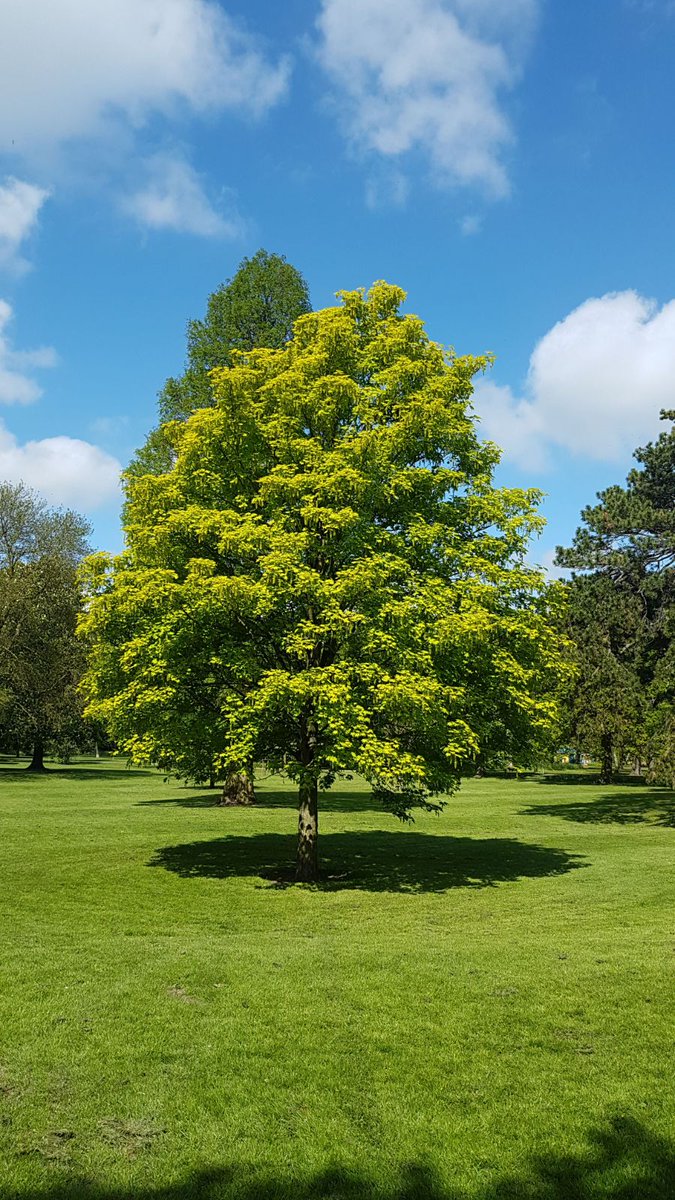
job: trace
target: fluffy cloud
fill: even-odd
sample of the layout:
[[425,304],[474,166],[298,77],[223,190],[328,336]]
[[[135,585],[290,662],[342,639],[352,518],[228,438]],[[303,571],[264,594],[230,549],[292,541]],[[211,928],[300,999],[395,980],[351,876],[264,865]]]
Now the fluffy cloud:
[[[64,436],[33,440],[21,444],[0,420],[0,480],[22,481],[33,487],[53,503],[89,510],[108,502],[118,495],[121,463],[98,447],[85,441]],[[42,391],[30,373],[36,369],[54,366],[57,360],[55,351],[48,347],[27,351],[13,350],[5,332],[12,317],[12,309],[6,301],[0,299],[0,404],[28,404],[41,397]]]
[[675,300],[661,307],[631,290],[588,300],[552,328],[533,349],[523,397],[489,381],[479,381],[474,398],[485,433],[504,448],[506,458],[532,469],[545,469],[549,463],[549,449],[556,446],[574,455],[602,461],[621,461],[639,444],[659,433],[659,409],[675,407]]
[[493,0],[323,0],[319,21],[318,59],[335,85],[340,111],[348,137],[359,148],[391,159],[416,150],[425,156],[438,183],[476,185],[496,196],[505,195],[509,185],[502,154],[513,138],[512,128],[501,106],[502,93],[517,82],[537,15],[538,0],[504,0],[497,6]]
[[[153,154],[163,139],[162,119],[209,116],[231,110],[258,117],[279,101],[288,86],[289,62],[284,58],[271,59],[216,0],[29,0],[2,0],[2,70],[0,74],[0,151],[53,181],[64,173],[70,183],[81,176],[89,188],[94,178],[110,192],[126,191],[126,210],[149,227],[218,235],[231,232],[232,224],[211,206],[189,164]],[[130,165],[145,157],[147,161],[132,189],[120,182]],[[30,227],[30,203],[39,208],[46,192],[22,193],[24,219]],[[15,195],[12,220],[21,222]],[[0,255],[2,251],[2,209],[0,205]],[[164,158],[163,179],[156,159]]]
[[0,479],[15,482],[21,481],[34,488],[53,504],[89,511],[109,502],[118,496],[121,465],[117,460],[91,443],[63,436],[34,440],[21,445],[0,421]]
[[0,185],[0,266],[9,266],[20,270],[27,265],[19,254],[20,247],[26,238],[32,233],[36,226],[39,212],[49,194],[47,190],[9,176],[3,185]]
[[34,0],[2,0],[3,69],[0,78],[0,148],[22,154],[33,148],[99,133],[110,122],[121,119],[136,127],[154,115],[170,113],[182,105],[197,113],[237,107],[259,114],[276,102],[285,89],[288,70],[286,62],[272,63],[213,0]]
[[214,208],[205,192],[201,179],[195,170],[184,160],[165,155],[155,155],[145,163],[146,185],[121,200],[122,209],[148,229],[193,233],[202,236],[235,236],[241,231],[241,221],[235,216],[225,217]]
[[27,371],[54,366],[57,360],[56,352],[49,346],[30,351],[17,351],[13,350],[6,334],[6,329],[13,315],[11,307],[6,301],[0,299],[0,403],[9,404],[29,404],[41,397],[42,389]]

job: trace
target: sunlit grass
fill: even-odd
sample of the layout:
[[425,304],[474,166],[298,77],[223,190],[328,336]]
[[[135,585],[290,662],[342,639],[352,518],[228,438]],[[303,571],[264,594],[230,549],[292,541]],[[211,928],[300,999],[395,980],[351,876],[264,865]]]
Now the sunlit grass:
[[292,795],[278,779],[263,781],[256,810],[215,809],[212,796],[109,761],[76,765],[37,779],[8,763],[0,773],[2,934],[0,953],[0,1196],[178,1200],[219,1197],[480,1200],[507,1198],[672,1197],[672,1095],[675,809],[672,795],[642,785],[602,787],[572,781],[470,781],[439,818],[424,815],[407,828],[377,810],[359,781],[344,782],[326,798],[320,820],[324,878],[319,888],[287,886],[296,830]]

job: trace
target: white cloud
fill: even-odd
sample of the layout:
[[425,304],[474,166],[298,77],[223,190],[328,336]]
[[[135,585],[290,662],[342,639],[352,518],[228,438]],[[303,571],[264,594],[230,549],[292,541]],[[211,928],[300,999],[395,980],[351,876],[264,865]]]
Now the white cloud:
[[241,232],[242,223],[236,215],[224,216],[209,201],[198,173],[185,160],[162,154],[154,156],[144,164],[147,181],[143,187],[122,199],[121,209],[148,229],[191,233],[202,236],[236,236]]
[[675,407],[675,300],[661,307],[632,290],[587,300],[557,324],[541,339],[532,353],[523,397],[515,396],[511,389],[483,380],[476,385],[475,400],[484,432],[505,449],[505,458],[539,471],[548,467],[550,447],[558,447],[576,456],[611,462],[621,461],[638,445],[659,433],[659,410]]
[[118,497],[121,465],[117,460],[93,444],[78,439],[62,436],[30,441],[21,444],[0,421],[0,479],[15,482],[21,481],[34,488],[51,503],[87,510],[95,509]]
[[[158,147],[166,142],[166,122],[198,117],[207,118],[230,111],[258,118],[281,99],[287,88],[290,69],[288,58],[268,55],[255,38],[230,17],[218,0],[0,0],[2,59],[0,75],[0,153],[31,168],[40,178],[103,188],[114,197],[126,193],[126,210],[150,228],[171,228],[201,234],[229,233],[234,223],[211,206],[193,169],[185,162],[165,163],[163,181],[155,164],[155,178],[132,181],[133,195],[129,196],[128,165],[144,158],[152,164]],[[24,192],[24,214],[31,198]]]
[[546,439],[540,412],[533,403],[516,397],[510,387],[497,385],[492,380],[477,380],[474,391],[474,403],[481,420],[481,432],[504,450],[504,459],[539,472],[546,470],[550,465],[550,458],[547,452]]
[[30,404],[42,395],[42,389],[28,372],[37,369],[52,367],[56,364],[57,358],[55,351],[48,346],[29,351],[16,351],[12,349],[5,331],[13,315],[11,306],[5,301],[0,299],[0,403],[9,404]]
[[74,138],[99,134],[110,123],[121,119],[137,128],[154,115],[170,113],[183,106],[193,112],[219,111],[229,107],[260,114],[281,98],[287,83],[288,63],[268,61],[250,36],[243,32],[214,0],[29,0],[2,0],[2,71],[0,75],[0,147],[22,155],[46,144],[62,144]]
[[[27,441],[22,445],[0,420],[0,480],[23,481],[37,490],[51,502],[86,509],[96,508],[116,497],[119,491],[120,462],[95,445],[78,439],[62,436]],[[27,371],[54,366],[57,360],[55,351],[49,347],[26,351],[13,350],[5,332],[13,314],[9,304],[0,298],[0,404],[29,404],[41,396],[43,391]]]
[[416,150],[425,156],[438,183],[454,185],[476,185],[492,195],[501,196],[510,190],[502,153],[514,138],[510,123],[501,106],[502,93],[517,83],[537,16],[538,0],[427,0],[322,0],[319,29],[318,59],[335,85],[341,117],[348,136],[356,148],[392,159]]
[[9,176],[3,185],[0,185],[0,266],[8,266],[16,270],[23,270],[27,265],[18,253],[24,240],[35,230],[40,209],[49,194],[48,190]]

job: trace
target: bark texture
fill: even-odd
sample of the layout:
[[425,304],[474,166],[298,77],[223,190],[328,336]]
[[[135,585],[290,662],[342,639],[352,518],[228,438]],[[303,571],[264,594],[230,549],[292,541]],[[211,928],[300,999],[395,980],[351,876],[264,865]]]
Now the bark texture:
[[222,806],[249,806],[255,803],[255,793],[252,775],[245,771],[231,773],[225,780],[221,797],[218,803]]
[[299,791],[299,810],[296,878],[298,882],[314,882],[319,878],[318,863],[318,787],[316,778],[306,777],[301,780]]

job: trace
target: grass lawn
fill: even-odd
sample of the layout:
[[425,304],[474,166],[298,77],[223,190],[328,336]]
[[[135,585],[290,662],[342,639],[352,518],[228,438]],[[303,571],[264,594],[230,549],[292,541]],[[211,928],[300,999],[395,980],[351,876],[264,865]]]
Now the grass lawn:
[[324,797],[320,841],[326,879],[319,888],[284,886],[284,870],[294,853],[294,798],[278,779],[262,782],[255,811],[212,808],[213,795],[110,762],[78,764],[35,778],[6,763],[0,771],[0,1195],[2,1199],[179,1200],[239,1197],[243,1200],[503,1200],[518,1197],[540,1200],[671,1200],[675,1195],[673,1132],[675,805],[672,794],[638,784],[602,788],[571,775],[525,781],[469,781],[440,818],[425,815],[406,828],[379,811],[355,781]]

